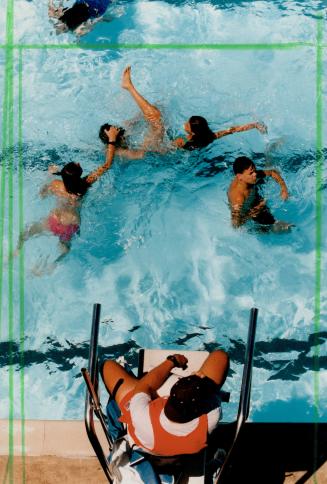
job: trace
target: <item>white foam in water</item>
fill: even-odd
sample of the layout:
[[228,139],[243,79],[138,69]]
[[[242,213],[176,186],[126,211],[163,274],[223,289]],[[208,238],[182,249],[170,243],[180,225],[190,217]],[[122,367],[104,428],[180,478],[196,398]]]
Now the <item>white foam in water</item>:
[[[148,155],[144,160],[130,161],[115,160],[111,171],[90,190],[83,203],[81,233],[73,241],[72,250],[53,273],[36,278],[32,271],[35,265],[53,261],[57,254],[57,240],[47,235],[25,243],[25,349],[31,352],[26,354],[25,383],[26,418],[82,418],[84,387],[79,371],[86,363],[93,302],[102,303],[101,346],[121,345],[125,353],[131,344],[148,347],[198,349],[218,342],[231,353],[233,374],[227,381],[226,390],[232,390],[232,402],[224,411],[225,419],[234,418],[241,381],[242,346],[246,340],[249,310],[253,305],[259,308],[257,339],[259,343],[253,378],[252,419],[259,421],[313,420],[314,392],[312,361],[316,352],[313,343],[315,291],[315,229],[316,63],[314,47],[290,50],[108,50],[26,50],[23,54],[23,111],[25,224],[44,218],[53,205],[53,201],[39,199],[39,188],[49,179],[46,173],[47,164],[79,161],[87,173],[105,158],[97,135],[99,126],[107,120],[120,125],[138,112],[127,93],[119,88],[123,67],[131,63],[133,80],[143,95],[163,110],[166,125],[175,136],[182,134],[183,123],[193,114],[205,115],[214,130],[256,120],[264,121],[270,130],[266,136],[254,131],[223,138],[201,153],[177,152],[166,156]],[[316,19],[302,7],[288,2],[282,10],[276,2],[249,2],[226,9],[210,3],[186,4],[138,1],[112,5],[109,13],[120,12],[110,23],[99,24],[80,43],[100,41],[154,43],[216,43],[316,41]],[[231,229],[226,193],[232,177],[231,162],[240,154],[254,156],[259,167],[264,168],[268,162],[283,172],[292,197],[284,204],[273,181],[264,188],[270,206],[276,217],[297,224],[290,234],[274,235]],[[15,1],[15,41],[35,43],[64,43],[77,41],[72,34],[56,36],[47,17],[47,3]],[[326,373],[320,372],[320,418],[326,420]],[[20,416],[19,373],[15,359],[15,416]],[[19,291],[14,295],[15,319],[15,341],[19,341]],[[0,374],[4,395],[9,393],[8,367],[1,367]],[[324,278],[321,293],[323,316],[326,312],[326,286]],[[9,398],[0,409],[0,417],[7,417]],[[0,339],[8,341],[8,330],[4,322]],[[322,248],[322,273],[326,267],[325,242]],[[4,299],[3,321],[9,312],[9,302]],[[0,18],[0,41],[6,26]],[[18,288],[18,264],[15,260],[15,280]],[[8,287],[7,272],[5,268],[3,287]],[[15,217],[15,242],[19,234]],[[300,408],[294,418],[294,407]]]

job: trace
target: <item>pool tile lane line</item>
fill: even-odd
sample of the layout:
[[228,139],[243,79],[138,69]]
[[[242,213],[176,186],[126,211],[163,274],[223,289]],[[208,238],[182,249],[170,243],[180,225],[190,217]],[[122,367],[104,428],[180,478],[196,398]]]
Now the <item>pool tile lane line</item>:
[[[322,87],[323,79],[323,12],[317,20],[316,77],[316,231],[315,254],[315,287],[314,310],[314,331],[316,343],[314,346],[314,411],[316,422],[315,431],[316,437],[318,433],[319,411],[320,404],[319,391],[320,373],[319,358],[320,354],[319,341],[321,302],[321,268],[322,256],[321,252],[322,236],[322,217],[323,205],[322,194],[323,172],[323,164],[324,160],[323,147],[323,91]],[[318,463],[318,439],[314,438],[315,445],[313,450],[314,454],[314,467],[317,471]],[[317,484],[316,475],[313,475],[314,483]]]

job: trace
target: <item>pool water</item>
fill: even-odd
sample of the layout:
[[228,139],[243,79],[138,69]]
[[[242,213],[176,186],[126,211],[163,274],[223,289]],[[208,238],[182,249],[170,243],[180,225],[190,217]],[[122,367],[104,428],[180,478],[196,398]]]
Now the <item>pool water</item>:
[[[6,291],[11,273],[4,262],[0,366],[2,390],[0,417],[5,419],[12,400],[16,419],[21,417],[23,381],[25,418],[82,419],[85,389],[79,369],[86,364],[93,302],[102,303],[100,354],[111,358],[124,354],[135,368],[138,347],[192,350],[222,348],[231,354],[231,371],[224,388],[232,393],[231,402],[224,410],[224,420],[234,419],[237,407],[250,307],[259,307],[250,419],[257,421],[326,421],[327,396],[326,317],[326,230],[323,225],[321,256],[320,322],[315,324],[316,266],[317,96],[316,40],[321,2],[165,2],[151,1],[117,2],[108,9],[107,20],[77,42],[72,34],[57,36],[47,18],[46,2],[15,1],[15,43],[39,47],[22,49],[22,159],[24,171],[24,221],[27,225],[46,216],[55,201],[38,197],[41,186],[49,180],[47,165],[79,161],[87,174],[104,160],[104,150],[97,136],[99,126],[108,120],[119,125],[139,112],[127,93],[120,88],[121,73],[126,65],[132,65],[132,80],[143,95],[162,110],[169,138],[183,134],[183,124],[193,113],[207,117],[213,130],[259,120],[268,125],[268,134],[251,131],[220,139],[204,150],[190,153],[182,150],[165,155],[149,154],[142,160],[128,161],[116,158],[109,173],[90,189],[83,203],[81,233],[74,238],[71,252],[50,275],[45,270],[57,256],[57,238],[47,235],[27,241],[24,253],[24,340],[19,333],[19,259],[14,260],[14,339],[10,347],[6,320],[11,303]],[[287,203],[280,199],[278,186],[272,181],[265,183],[264,192],[275,218],[296,224],[290,233],[278,235],[232,228],[226,194],[232,178],[232,162],[238,155],[250,155],[260,169],[275,167],[282,173],[291,194]],[[14,102],[15,112],[14,155],[14,241],[19,236],[18,211],[19,153],[18,110],[19,53],[14,54]],[[291,42],[308,42],[294,48],[226,48],[226,44],[245,43],[275,44]],[[107,43],[148,44],[146,48],[108,48]],[[326,82],[321,80],[322,109],[326,112]],[[4,212],[5,234],[10,224],[7,201]],[[141,141],[145,128],[140,122],[134,138]],[[196,43],[202,48],[177,48],[176,44]],[[19,346],[24,341],[24,367],[20,365]],[[322,202],[326,201],[326,180],[323,172]],[[202,44],[224,44],[221,48],[204,48]],[[4,66],[6,50],[0,50],[0,64]],[[5,70],[1,69],[1,89],[5,84]],[[173,44],[168,48],[155,48],[154,44]],[[4,254],[8,252],[10,243],[4,238]],[[8,369],[8,351],[12,362],[13,374]],[[5,42],[5,28],[0,28],[1,42]],[[326,67],[326,50],[320,65]],[[319,376],[319,394],[315,384]]]

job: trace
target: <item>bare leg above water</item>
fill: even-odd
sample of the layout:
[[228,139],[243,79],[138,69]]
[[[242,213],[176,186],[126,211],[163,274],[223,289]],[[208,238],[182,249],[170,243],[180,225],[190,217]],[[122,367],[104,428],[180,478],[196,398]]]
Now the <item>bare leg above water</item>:
[[122,88],[126,89],[131,95],[138,106],[142,112],[145,119],[150,125],[150,131],[146,137],[143,144],[143,149],[149,148],[150,146],[158,148],[158,146],[162,141],[164,131],[161,114],[160,110],[156,107],[148,102],[137,90],[133,84],[131,78],[131,67],[127,66],[123,72],[122,83]]

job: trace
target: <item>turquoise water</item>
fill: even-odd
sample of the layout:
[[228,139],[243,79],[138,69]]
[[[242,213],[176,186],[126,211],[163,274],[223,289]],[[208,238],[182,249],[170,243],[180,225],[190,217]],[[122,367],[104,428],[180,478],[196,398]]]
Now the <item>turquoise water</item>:
[[[25,410],[27,418],[82,418],[84,387],[80,373],[88,352],[92,303],[102,303],[101,354],[113,357],[124,353],[134,366],[138,347],[196,349],[225,348],[233,359],[226,389],[232,392],[232,403],[225,408],[224,419],[232,419],[236,413],[249,311],[253,305],[259,308],[256,355],[254,365],[251,419],[257,421],[313,421],[315,417],[314,370],[319,363],[319,418],[326,422],[326,230],[323,226],[321,312],[319,334],[314,335],[316,208],[316,45],[289,49],[242,50],[218,49],[88,49],[87,44],[124,43],[238,43],[315,42],[317,33],[317,13],[323,2],[271,2],[185,3],[179,2],[118,2],[107,12],[112,21],[97,25],[91,33],[80,39],[80,49],[27,49],[23,51],[23,118],[24,216],[26,224],[44,218],[55,202],[39,198],[39,188],[48,181],[47,165],[79,161],[87,173],[104,160],[104,152],[97,135],[99,125],[108,120],[120,125],[138,113],[128,94],[120,88],[121,72],[130,63],[136,87],[163,111],[169,137],[182,135],[183,124],[192,113],[205,116],[214,130],[257,120],[267,123],[267,136],[254,131],[225,137],[201,152],[189,153],[181,151],[163,156],[148,154],[142,161],[115,160],[111,171],[90,190],[83,203],[81,233],[74,239],[72,250],[53,273],[35,277],[35,268],[43,268],[57,257],[57,239],[48,235],[28,241],[25,247],[25,349],[24,358]],[[289,234],[278,235],[231,229],[226,193],[232,177],[231,162],[242,153],[252,157],[259,168],[274,167],[282,172],[291,195],[287,203],[280,200],[278,188],[273,182],[266,183],[265,194],[275,217],[297,225]],[[18,306],[19,267],[15,259],[15,309],[14,344],[9,348],[7,324],[8,300],[3,298],[0,368],[2,394],[1,417],[6,417],[10,396],[8,350],[12,356],[14,372],[14,413],[20,418],[20,392]],[[77,42],[71,34],[56,36],[48,21],[45,5],[15,1],[15,42],[73,44]],[[18,239],[18,129],[18,55],[14,57],[15,101],[15,212],[14,239]],[[8,266],[3,267],[4,295],[8,282]],[[135,135],[136,141],[142,139],[145,127],[140,124]],[[322,82],[323,108],[326,112],[326,80]],[[0,29],[0,41],[5,42],[5,28]],[[1,87],[3,93],[5,72],[1,69]],[[321,194],[326,201],[325,175]],[[6,203],[5,231],[8,227],[8,207]],[[4,66],[5,52],[0,52],[0,64]],[[321,65],[326,68],[326,50]],[[8,241],[4,239],[4,251],[8,251]]]

